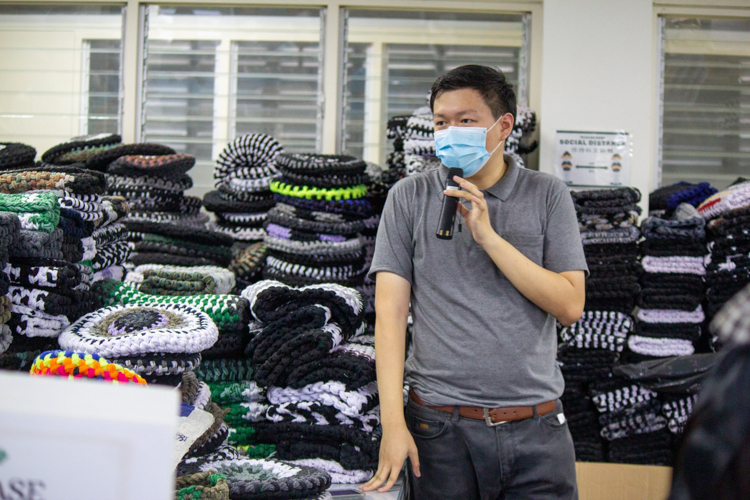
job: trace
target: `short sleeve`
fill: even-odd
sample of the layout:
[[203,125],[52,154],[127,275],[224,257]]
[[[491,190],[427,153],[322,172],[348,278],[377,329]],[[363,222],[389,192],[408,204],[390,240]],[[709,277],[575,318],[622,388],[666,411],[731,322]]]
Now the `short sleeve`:
[[571,195],[564,184],[556,179],[552,184],[547,203],[547,225],[544,236],[544,252],[543,267],[556,273],[577,270],[584,270],[588,277],[588,271],[576,214]]
[[368,275],[373,281],[377,272],[384,271],[391,272],[404,278],[413,284],[413,222],[411,218],[410,204],[407,198],[408,194],[404,180],[398,183],[389,191],[378,228],[373,258]]

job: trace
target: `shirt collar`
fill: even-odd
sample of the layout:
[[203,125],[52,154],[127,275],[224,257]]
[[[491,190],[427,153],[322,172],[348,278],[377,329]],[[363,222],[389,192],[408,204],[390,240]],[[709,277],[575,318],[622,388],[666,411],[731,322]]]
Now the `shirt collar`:
[[519,175],[519,167],[513,157],[506,154],[504,156],[504,160],[507,166],[506,172],[498,182],[486,190],[485,191],[504,202],[511,194],[514,188]]

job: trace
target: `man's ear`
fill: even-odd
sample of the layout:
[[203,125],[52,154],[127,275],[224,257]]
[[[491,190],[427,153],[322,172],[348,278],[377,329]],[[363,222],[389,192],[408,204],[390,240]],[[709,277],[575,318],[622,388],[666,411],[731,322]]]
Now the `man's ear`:
[[506,113],[500,118],[500,122],[497,124],[500,126],[501,134],[502,141],[506,141],[512,132],[514,124],[514,119],[512,113]]

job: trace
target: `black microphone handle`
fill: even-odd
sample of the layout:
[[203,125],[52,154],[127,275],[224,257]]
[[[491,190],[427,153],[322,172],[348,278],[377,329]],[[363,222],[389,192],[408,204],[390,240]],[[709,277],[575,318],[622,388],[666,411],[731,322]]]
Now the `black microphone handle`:
[[[454,197],[444,195],[436,236],[440,239],[452,239],[455,216],[459,199]],[[463,176],[463,169],[455,168],[449,169],[448,177],[446,181],[446,189],[461,189],[453,179],[454,176]]]

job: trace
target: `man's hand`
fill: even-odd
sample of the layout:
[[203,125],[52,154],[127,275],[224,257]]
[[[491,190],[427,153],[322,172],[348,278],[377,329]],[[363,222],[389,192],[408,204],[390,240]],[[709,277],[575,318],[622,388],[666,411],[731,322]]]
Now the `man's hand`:
[[493,235],[497,235],[491,225],[487,208],[487,204],[483,193],[472,183],[458,176],[454,176],[454,180],[459,184],[462,190],[455,189],[443,191],[445,195],[454,197],[465,200],[471,203],[471,210],[468,209],[459,201],[457,208],[476,242],[481,246],[490,239]]
[[[397,480],[407,455],[411,462],[414,475],[420,478],[419,462],[417,448],[413,438],[405,425],[400,425],[393,429],[384,431],[381,443],[378,469],[372,479],[359,488],[363,491],[372,491],[379,487],[378,492],[387,492]],[[384,486],[380,487],[385,482]]]

